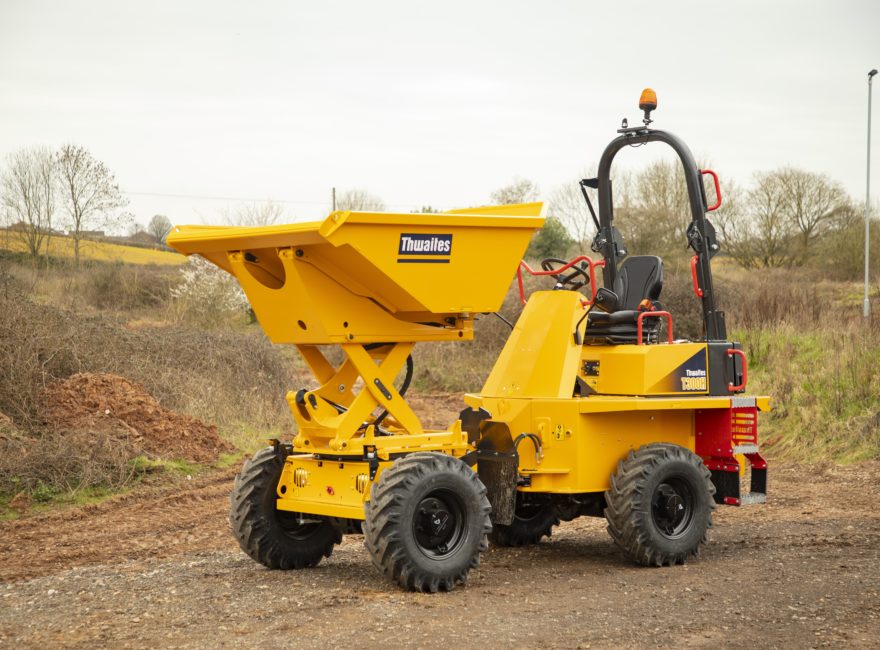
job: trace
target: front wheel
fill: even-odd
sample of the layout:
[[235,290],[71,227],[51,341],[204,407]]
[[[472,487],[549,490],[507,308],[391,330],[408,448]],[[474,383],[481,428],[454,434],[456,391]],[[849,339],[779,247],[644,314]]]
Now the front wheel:
[[269,447],[258,452],[246,462],[236,478],[230,501],[230,523],[233,534],[242,548],[251,558],[272,569],[300,569],[317,565],[323,557],[329,557],[335,545],[342,541],[342,533],[339,527],[326,517],[276,510],[276,489],[284,463],[273,448]]
[[364,529],[365,543],[375,566],[405,589],[426,592],[449,591],[458,583],[466,582],[469,571],[479,565],[480,553],[488,548],[487,533],[492,529],[489,517],[490,507],[485,488],[476,474],[463,462],[446,454],[430,452],[411,454],[397,461],[383,473],[373,488],[367,507]]
[[711,514],[715,506],[713,496],[715,489],[711,481],[711,475],[698,456],[685,448],[672,444],[656,443],[641,447],[619,463],[617,471],[611,478],[611,488],[605,493],[606,505],[605,513],[609,533],[620,548],[637,563],[646,566],[657,566],[683,564],[689,557],[698,555],[701,546],[707,542],[708,530],[712,526]]

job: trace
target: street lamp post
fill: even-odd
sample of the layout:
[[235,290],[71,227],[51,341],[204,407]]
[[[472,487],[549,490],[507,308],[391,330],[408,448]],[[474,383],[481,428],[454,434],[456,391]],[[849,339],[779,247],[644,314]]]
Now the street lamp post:
[[878,69],[872,69],[868,74],[868,117],[867,140],[867,174],[866,187],[865,220],[864,291],[863,316],[868,319],[870,311],[869,294],[869,258],[870,226],[870,184],[871,124],[872,79],[878,73]]

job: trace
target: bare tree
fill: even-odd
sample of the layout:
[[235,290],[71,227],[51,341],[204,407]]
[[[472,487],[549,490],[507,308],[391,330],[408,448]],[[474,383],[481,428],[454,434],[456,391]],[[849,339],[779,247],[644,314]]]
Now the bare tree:
[[353,189],[342,192],[338,197],[336,202],[337,210],[342,211],[348,210],[353,211],[379,212],[384,211],[386,207],[382,199],[363,189]]
[[491,193],[490,199],[493,204],[500,205],[516,204],[532,202],[537,199],[539,192],[537,184],[530,180],[522,178],[515,178],[513,181]]
[[749,209],[750,201],[749,193],[733,181],[726,181],[723,192],[723,203],[717,212],[713,212],[711,220],[717,229],[722,253],[727,254],[743,268],[757,268],[761,266],[761,262],[757,254],[759,245],[757,241],[758,235],[753,212]]
[[789,267],[806,263],[820,238],[846,229],[851,226],[855,213],[851,202],[840,184],[823,175],[789,167],[772,171],[755,173],[753,188],[745,195],[735,187],[725,190],[725,203],[715,219],[720,228],[725,248],[738,263],[747,268]]
[[112,225],[112,230],[117,234],[127,234],[132,235],[143,230],[143,226],[137,224],[135,215],[131,211],[125,210],[117,213],[108,220],[108,224]]
[[57,153],[55,158],[58,171],[61,200],[66,210],[70,229],[70,234],[74,244],[74,256],[78,267],[80,262],[80,245],[85,231],[92,229],[109,218],[110,211],[127,204],[127,200],[123,197],[113,175],[104,163],[94,158],[86,148],[77,145],[65,144]]
[[137,222],[133,217],[132,220],[127,224],[126,231],[127,236],[132,237],[136,235],[141,232],[146,232],[146,228],[142,224]]
[[849,198],[842,186],[825,175],[788,167],[770,173],[769,176],[780,185],[786,198],[784,212],[785,217],[798,230],[799,246],[799,261],[803,261],[817,239],[845,222],[848,216]]
[[172,228],[172,224],[167,216],[158,214],[153,216],[147,226],[147,232],[160,244],[164,243],[165,239]]
[[755,186],[747,193],[748,215],[739,226],[747,232],[751,249],[749,253],[752,259],[748,266],[768,268],[792,266],[798,258],[795,245],[796,229],[792,221],[787,218],[788,198],[778,176],[772,173],[756,173],[755,178]]
[[225,211],[223,215],[224,220],[230,225],[251,226],[265,226],[283,222],[285,219],[285,210],[282,204],[269,200],[264,202],[245,204],[241,204],[234,209]]
[[[685,256],[686,229],[691,220],[689,200],[683,166],[677,161],[660,160],[655,162],[629,178],[630,204],[627,209],[618,210],[622,218],[618,227],[624,234],[630,252],[636,254],[658,254],[671,261],[676,260],[681,261]],[[622,182],[615,183],[615,203],[622,203],[620,193]]]
[[55,181],[56,175],[53,155],[47,147],[34,147],[13,152],[7,159],[7,167],[0,181],[0,191],[3,203],[15,222],[12,227],[18,235],[26,244],[29,254],[34,258],[38,257],[45,241],[48,254],[48,242],[51,235],[52,223],[55,207]]
[[[581,250],[588,250],[590,243],[595,235],[596,229],[579,185],[580,180],[596,176],[595,167],[590,170],[582,172],[577,178],[555,188],[547,201],[547,218],[552,217],[558,220],[572,236]],[[597,202],[593,196],[593,207],[597,209]]]

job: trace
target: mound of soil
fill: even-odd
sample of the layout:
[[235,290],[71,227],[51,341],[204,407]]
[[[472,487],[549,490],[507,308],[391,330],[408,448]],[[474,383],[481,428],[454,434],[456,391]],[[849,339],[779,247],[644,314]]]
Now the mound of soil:
[[181,459],[202,463],[215,461],[220,453],[234,450],[232,446],[219,437],[216,426],[207,424],[195,418],[165,408],[140,385],[114,374],[79,373],[49,386],[44,395],[45,419],[48,427],[57,431],[98,431],[118,436],[150,456],[166,459]]

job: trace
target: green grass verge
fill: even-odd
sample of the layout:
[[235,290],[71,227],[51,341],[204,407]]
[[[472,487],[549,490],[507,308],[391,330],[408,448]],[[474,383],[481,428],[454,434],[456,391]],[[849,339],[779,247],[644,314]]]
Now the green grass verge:
[[774,455],[800,461],[833,461],[847,463],[880,457],[880,342],[869,329],[859,322],[839,326],[803,329],[794,324],[765,329],[743,330],[735,333],[735,338],[741,340],[749,357],[749,393],[770,394],[774,410],[762,418],[761,436],[767,449]]

